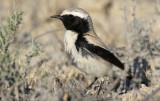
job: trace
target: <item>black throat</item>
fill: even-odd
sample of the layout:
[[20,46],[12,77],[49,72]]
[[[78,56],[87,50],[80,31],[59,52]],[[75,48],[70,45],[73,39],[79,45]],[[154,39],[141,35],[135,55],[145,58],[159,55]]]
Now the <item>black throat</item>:
[[64,15],[60,17],[62,17],[62,19],[61,19],[64,25],[67,30],[71,30],[80,34],[86,33],[86,32],[90,31],[89,24],[87,20],[79,17],[78,16],[68,15]]

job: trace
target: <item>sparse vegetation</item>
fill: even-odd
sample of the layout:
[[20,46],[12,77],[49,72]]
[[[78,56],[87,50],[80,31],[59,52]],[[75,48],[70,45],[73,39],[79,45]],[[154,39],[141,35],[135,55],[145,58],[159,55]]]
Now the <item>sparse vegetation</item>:
[[18,86],[22,84],[24,78],[23,71],[21,71],[23,67],[16,62],[16,60],[19,60],[16,57],[17,54],[16,53],[17,50],[14,50],[12,54],[9,48],[12,42],[13,41],[17,31],[17,29],[21,23],[22,21],[22,12],[18,12],[14,11],[8,19],[7,22],[7,26],[3,26],[4,34],[0,28],[0,40],[1,38],[0,45],[0,90],[1,88],[0,92],[1,96],[0,99],[2,100],[13,99],[11,100],[19,99],[19,96],[17,96],[17,92],[19,94],[24,93],[21,91],[21,87],[18,88]]
[[[26,99],[25,94],[29,88],[27,88],[27,84],[28,84],[25,74],[26,69],[24,64],[19,64],[18,61],[18,54],[16,54],[20,51],[18,49],[10,51],[10,46],[11,46],[17,33],[17,30],[20,25],[22,22],[22,18],[23,12],[21,11],[22,12],[13,11],[10,17],[8,17],[7,22],[7,26],[3,26],[3,29],[1,29],[0,30],[0,37],[1,41],[0,42],[0,93],[1,95],[0,100],[8,100],[13,101],[18,100],[24,100]],[[36,45],[35,49],[31,52],[26,55],[27,64],[29,64],[29,63],[31,59],[32,58],[38,55],[39,55],[40,51],[41,51],[39,45]],[[5,32],[3,34],[2,30]]]
[[[76,69],[67,58],[63,48],[63,40],[64,30],[60,29],[58,23],[48,18],[53,14],[60,14],[62,10],[67,8],[61,5],[64,3],[55,0],[56,4],[53,0],[43,1],[42,0],[36,1],[32,1],[32,6],[30,2],[25,1],[17,2],[13,0],[13,2],[5,1],[8,5],[10,3],[19,6],[16,8],[22,8],[24,12],[15,10],[6,17],[7,13],[4,15],[0,15],[2,21],[0,27],[0,101],[72,101],[80,101],[84,100],[88,101],[101,100],[131,101],[136,100],[149,101],[151,100],[158,101],[160,96],[160,35],[152,33],[159,33],[159,14],[160,10],[159,5],[159,0],[155,0],[156,3],[152,3],[148,0],[147,1],[129,0],[123,0],[119,1],[105,0],[100,1],[94,4],[95,1],[92,1],[94,8],[99,10],[87,10],[93,17],[96,11],[98,15],[92,20],[96,28],[100,28],[100,31],[96,29],[97,34],[102,38],[105,43],[109,43],[109,45],[114,47],[118,46],[119,48],[112,49],[115,53],[135,75],[135,78],[125,93],[119,87],[117,92],[112,91],[108,95],[107,91],[111,83],[106,76],[104,85],[99,97],[95,96],[99,86],[99,81],[96,81],[92,88],[85,93],[84,90],[92,81],[92,77],[89,76]],[[154,10],[152,11],[152,15],[140,17],[138,11],[138,6],[141,6],[140,3],[144,4],[144,1],[146,6],[150,5],[150,10],[154,6]],[[113,17],[111,9],[114,10],[116,6],[112,6],[118,2],[124,5],[116,5],[119,12],[114,12],[123,15],[118,17],[123,23],[119,26],[116,18]],[[77,1],[69,0],[73,2],[65,2],[68,8],[78,6]],[[82,0],[82,4],[78,3],[86,10],[85,5],[88,5],[86,0],[84,5]],[[149,82],[148,86],[140,83]],[[97,20],[96,17],[100,17],[99,16],[103,18]],[[138,82],[138,85],[137,85],[133,82]],[[2,9],[6,12],[9,10]],[[109,25],[113,28],[108,28]],[[0,6],[4,7],[6,6],[2,6],[3,2]],[[115,28],[122,28],[120,30]],[[120,87],[122,86],[122,81]]]

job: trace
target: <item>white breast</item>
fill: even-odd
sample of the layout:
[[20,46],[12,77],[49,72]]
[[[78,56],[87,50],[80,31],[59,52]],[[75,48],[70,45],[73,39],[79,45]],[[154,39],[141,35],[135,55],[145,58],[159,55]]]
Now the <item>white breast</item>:
[[70,31],[66,31],[64,39],[65,49],[67,53],[71,54],[71,56],[73,60],[74,63],[76,63],[77,67],[84,72],[88,74],[90,74],[98,77],[107,76],[111,66],[109,65],[111,64],[101,58],[94,58],[90,56],[89,55],[86,59],[86,57],[81,55],[81,51],[78,52],[76,48],[75,43],[77,39],[78,34],[74,32]]

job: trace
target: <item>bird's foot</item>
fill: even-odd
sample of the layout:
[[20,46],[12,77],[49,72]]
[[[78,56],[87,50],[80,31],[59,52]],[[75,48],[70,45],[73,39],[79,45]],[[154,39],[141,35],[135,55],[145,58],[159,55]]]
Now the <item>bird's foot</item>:
[[98,78],[96,76],[92,83],[85,88],[84,93],[86,94],[88,90],[92,88],[93,84],[97,81]]

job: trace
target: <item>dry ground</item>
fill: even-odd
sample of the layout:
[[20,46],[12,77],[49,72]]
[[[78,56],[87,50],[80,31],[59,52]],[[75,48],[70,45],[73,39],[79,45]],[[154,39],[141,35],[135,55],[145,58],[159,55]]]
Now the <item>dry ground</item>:
[[[158,101],[160,97],[160,56],[159,58],[160,50],[160,0],[0,0],[0,24],[5,26],[7,15],[8,17],[13,10],[24,11],[23,20],[21,25],[15,38],[10,50],[19,50],[19,55],[17,58],[18,63],[21,65],[27,64],[27,68],[25,76],[28,83],[28,86],[31,90],[25,94],[25,100],[32,101],[79,101],[84,100],[88,101],[105,100],[120,100],[124,101],[153,100]],[[106,76],[106,81],[104,85],[103,89],[99,97],[96,96],[96,93],[99,86],[99,80],[94,84],[91,90],[88,90],[86,94],[83,92],[86,86],[90,84],[93,78],[83,73],[75,68],[75,67],[67,57],[66,53],[64,52],[63,39],[65,30],[62,23],[57,20],[49,18],[52,15],[60,14],[63,10],[71,7],[79,7],[84,9],[89,12],[92,18],[94,24],[95,30],[104,43],[110,46],[117,55],[127,66],[131,66],[135,68],[138,66],[137,68],[142,67],[146,68],[146,72],[147,78],[151,80],[151,84],[148,87],[143,84],[141,84],[139,89],[134,89],[127,92],[128,93],[121,94],[115,93],[113,90],[110,94],[106,94],[108,83],[108,79]],[[34,44],[39,44],[42,51],[38,56],[32,58],[29,64],[26,63],[26,54],[30,53],[34,48]],[[139,59],[137,63],[136,61],[137,57]],[[143,59],[145,62],[144,64]]]

